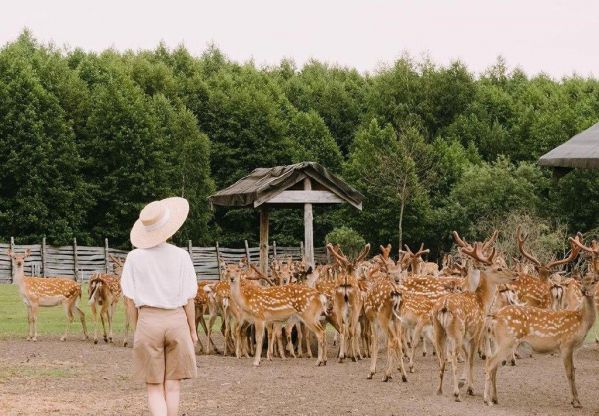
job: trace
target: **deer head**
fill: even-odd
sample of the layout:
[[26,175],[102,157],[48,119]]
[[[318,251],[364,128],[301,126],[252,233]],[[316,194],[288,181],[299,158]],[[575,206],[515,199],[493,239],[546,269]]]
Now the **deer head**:
[[26,258],[30,256],[31,255],[31,251],[30,249],[26,249],[23,255],[15,254],[11,248],[8,252],[8,254],[12,259],[16,267],[19,269],[23,268],[25,263]]
[[518,226],[516,233],[518,247],[523,256],[533,263],[534,266],[542,279],[548,279],[553,268],[566,264],[574,260],[578,255],[580,251],[580,248],[576,242],[580,243],[580,234],[577,235],[575,239],[571,238],[571,250],[569,255],[560,260],[556,260],[543,264],[535,257],[525,250],[524,244],[528,238],[528,235],[522,235],[520,226]]
[[576,238],[570,238],[571,243],[575,245],[580,249],[584,251],[590,258],[590,262],[589,271],[595,275],[599,274],[599,243],[596,239],[592,241],[590,247],[582,244],[582,238],[580,233],[578,233]]
[[[470,257],[474,262],[474,267],[486,275],[498,284],[510,282],[514,277],[512,272],[500,262],[495,261],[497,252],[495,248],[487,244],[485,250],[485,243],[475,242],[474,245],[468,243],[460,237],[457,231],[453,231],[452,235],[455,242],[460,248],[462,253]],[[496,237],[494,232],[492,239],[494,240]],[[490,248],[490,253],[486,254],[489,250]]]

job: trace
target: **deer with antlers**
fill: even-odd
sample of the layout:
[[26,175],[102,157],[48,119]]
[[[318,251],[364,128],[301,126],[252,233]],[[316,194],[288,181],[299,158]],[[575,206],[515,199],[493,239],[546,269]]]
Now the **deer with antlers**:
[[[473,395],[473,366],[474,354],[480,343],[484,327],[485,315],[494,297],[497,285],[510,282],[513,277],[512,272],[493,262],[496,252],[494,247],[489,255],[485,254],[483,243],[469,244],[454,231],[453,236],[454,240],[461,248],[463,253],[473,258],[476,267],[467,278],[468,290],[462,293],[454,293],[444,296],[436,302],[431,311],[434,339],[440,367],[437,394],[442,394],[443,379],[446,363],[446,342],[448,347],[453,377],[453,394],[456,401],[460,401],[460,388],[465,377],[467,386],[467,393]],[[457,381],[457,359],[459,351],[466,351],[466,363],[461,383]]]
[[266,288],[262,288],[240,282],[245,278],[243,271],[236,269],[228,273],[231,284],[231,296],[240,308],[254,323],[256,332],[256,348],[254,360],[254,367],[260,364],[265,326],[271,322],[285,322],[292,317],[297,316],[316,336],[318,340],[318,353],[317,366],[326,365],[326,341],[324,329],[320,322],[320,315],[326,312],[327,299],[315,289],[300,285],[273,286]]
[[367,244],[353,261],[350,261],[343,253],[340,248],[328,243],[327,248],[334,257],[341,268],[341,272],[337,275],[333,300],[333,306],[338,322],[338,327],[341,329],[340,334],[340,347],[338,361],[343,362],[349,351],[349,356],[355,361],[360,358],[359,343],[359,320],[363,302],[362,297],[362,292],[358,283],[358,266],[366,257],[370,249],[370,244]]
[[[578,255],[580,248],[573,244],[569,255],[562,259],[553,261],[543,264],[534,256],[525,249],[524,245],[529,235],[522,235],[520,226],[516,232],[516,237],[519,249],[523,256],[533,264],[539,275],[538,278],[528,274],[519,274],[518,279],[513,282],[513,284],[520,300],[530,306],[534,306],[542,308],[549,308],[556,304],[554,300],[556,296],[552,296],[552,282],[550,278],[553,269],[559,266],[567,264],[574,260]],[[577,241],[581,237],[577,236]]]
[[437,276],[439,272],[437,263],[431,262],[426,262],[422,259],[422,255],[430,253],[430,249],[424,249],[424,243],[422,243],[419,250],[414,253],[407,244],[403,245],[406,249],[405,251],[401,250],[399,251],[402,256],[402,263],[404,267],[409,268],[412,275],[428,275]]
[[37,341],[37,318],[39,307],[49,307],[63,305],[67,319],[67,323],[61,341],[66,340],[69,328],[74,318],[74,313],[79,316],[82,326],[85,339],[89,339],[85,319],[85,315],[82,310],[78,307],[78,303],[81,297],[81,285],[70,278],[56,277],[45,278],[25,276],[24,271],[25,259],[31,254],[28,248],[23,255],[16,254],[10,249],[8,253],[15,265],[14,282],[18,287],[20,296],[27,307],[28,315],[28,335],[27,340]]
[[[584,299],[582,306],[579,310],[564,310],[554,311],[531,306],[508,306],[501,309],[491,317],[492,321],[490,329],[497,345],[497,352],[486,362],[486,372],[484,396],[484,402],[489,405],[497,404],[497,396],[496,379],[498,366],[505,358],[520,342],[527,342],[536,353],[549,353],[559,351],[562,357],[572,396],[571,404],[576,408],[581,407],[577,392],[575,381],[575,371],[573,361],[573,354],[583,343],[585,338],[594,323],[596,314],[593,296],[593,288],[596,276],[587,275],[583,280],[582,291]],[[577,236],[570,239],[572,246],[585,249]]]

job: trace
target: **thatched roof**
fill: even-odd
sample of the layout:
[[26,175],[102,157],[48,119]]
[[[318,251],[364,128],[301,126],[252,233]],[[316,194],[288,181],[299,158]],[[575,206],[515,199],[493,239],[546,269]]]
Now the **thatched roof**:
[[363,195],[319,164],[314,162],[303,162],[291,165],[268,168],[257,168],[249,174],[228,187],[215,193],[209,197],[209,202],[213,205],[242,207],[247,206],[258,206],[284,191],[296,185],[296,188],[304,178],[311,177],[314,187],[326,190],[334,194],[344,202],[349,203],[358,209],[362,208]]
[[553,167],[578,168],[595,169],[599,169],[599,122],[589,128],[571,138],[571,139],[542,156],[539,160],[539,163],[544,166]]

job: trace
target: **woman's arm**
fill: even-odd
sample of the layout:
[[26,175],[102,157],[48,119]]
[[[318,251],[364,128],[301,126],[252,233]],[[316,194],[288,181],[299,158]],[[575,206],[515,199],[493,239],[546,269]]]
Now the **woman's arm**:
[[127,316],[130,325],[132,325],[134,329],[135,328],[137,324],[138,316],[138,311],[133,300],[127,297],[124,297],[125,304]]
[[184,310],[186,315],[189,328],[191,337],[194,344],[197,343],[198,339],[195,323],[195,303],[194,299],[189,299],[186,305],[184,306]]

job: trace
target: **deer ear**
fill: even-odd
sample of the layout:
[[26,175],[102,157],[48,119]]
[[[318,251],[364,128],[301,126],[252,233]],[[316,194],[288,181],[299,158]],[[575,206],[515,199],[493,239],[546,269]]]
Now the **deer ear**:
[[31,250],[30,249],[26,249],[25,254],[24,252],[24,257],[29,257],[31,253]]
[[471,270],[469,275],[467,278],[467,285],[468,291],[473,292],[475,292],[478,287],[480,283],[480,270],[476,269],[472,269],[474,270]]

